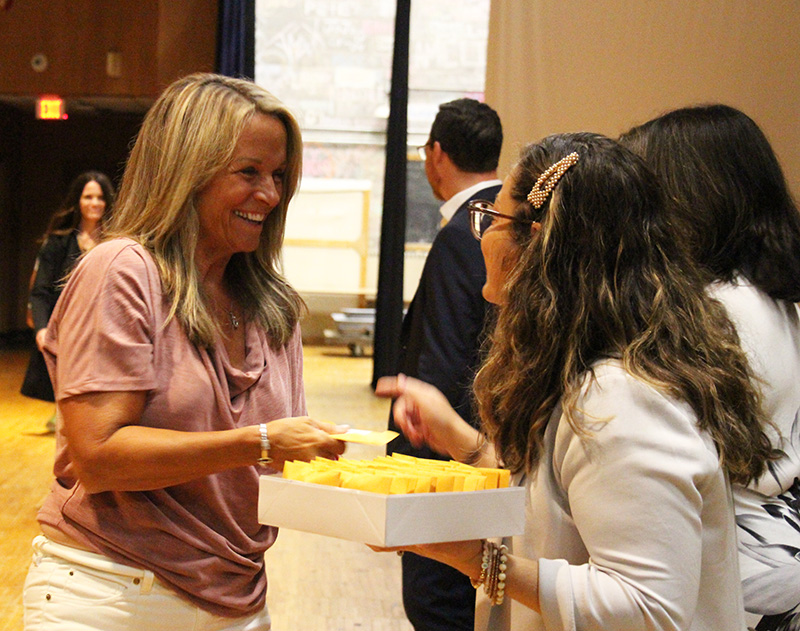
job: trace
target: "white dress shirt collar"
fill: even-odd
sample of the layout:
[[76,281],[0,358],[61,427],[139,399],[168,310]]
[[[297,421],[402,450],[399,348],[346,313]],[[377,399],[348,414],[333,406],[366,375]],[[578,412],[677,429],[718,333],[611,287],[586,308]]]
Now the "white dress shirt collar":
[[[501,185],[502,181],[497,179],[479,182],[457,193],[443,204],[440,208],[440,212],[445,221],[450,221],[455,213],[462,204],[478,191],[492,186]],[[494,198],[488,201],[494,202]]]

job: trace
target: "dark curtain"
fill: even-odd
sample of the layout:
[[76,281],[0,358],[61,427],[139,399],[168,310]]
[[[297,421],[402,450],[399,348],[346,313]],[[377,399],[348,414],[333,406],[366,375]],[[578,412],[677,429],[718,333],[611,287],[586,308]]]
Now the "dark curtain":
[[399,342],[403,313],[403,280],[406,214],[406,172],[408,84],[410,9],[411,0],[397,0],[389,116],[387,135],[383,206],[374,339],[372,388],[381,376],[396,374],[399,351]]
[[218,9],[218,24],[216,66],[217,72],[227,76],[254,79],[255,71],[255,6],[256,0],[219,0]]

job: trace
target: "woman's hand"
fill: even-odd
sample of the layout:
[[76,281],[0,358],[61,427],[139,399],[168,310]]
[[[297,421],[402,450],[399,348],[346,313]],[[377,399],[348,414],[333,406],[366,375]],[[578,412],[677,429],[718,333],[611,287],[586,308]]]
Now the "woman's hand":
[[47,328],[45,327],[38,330],[35,335],[35,340],[37,347],[40,352],[43,352],[44,345],[47,332]]
[[270,443],[270,456],[274,460],[269,466],[281,470],[286,461],[296,460],[309,461],[318,456],[335,460],[345,451],[345,443],[330,436],[345,431],[343,427],[327,422],[315,420],[309,417],[291,417],[272,421],[267,424],[268,435]]
[[[145,391],[88,393],[64,399],[58,403],[63,419],[61,430],[69,445],[73,474],[82,482],[88,492],[151,490],[184,483],[205,476],[238,467],[255,465],[259,456],[260,444],[259,425],[253,425],[222,431],[191,432],[149,427],[139,425],[147,400]],[[276,461],[269,466],[280,470],[286,460],[296,459],[309,460],[317,456],[335,458],[344,452],[345,444],[329,435],[342,429],[332,424],[304,417],[278,419],[268,423],[268,435],[271,443],[270,456]]]
[[396,398],[393,407],[394,419],[396,423],[413,446],[418,447],[426,445],[440,454],[462,461],[470,454],[474,454],[482,442],[482,436],[456,413],[443,394],[435,387],[419,380],[400,374],[396,377],[383,377],[378,381],[375,392],[379,396]]
[[[370,545],[369,547],[375,551],[381,552],[385,551],[410,552],[447,564],[469,577],[473,582],[480,579],[483,551],[483,542],[479,540],[466,541],[383,548]],[[539,597],[539,566],[538,559],[524,559],[507,553],[505,575],[505,597],[513,599],[541,614],[541,605]]]
[[372,550],[380,552],[387,551],[403,552],[407,551],[449,565],[474,580],[478,579],[481,569],[483,547],[480,539],[470,541],[462,541],[384,548],[369,546]]

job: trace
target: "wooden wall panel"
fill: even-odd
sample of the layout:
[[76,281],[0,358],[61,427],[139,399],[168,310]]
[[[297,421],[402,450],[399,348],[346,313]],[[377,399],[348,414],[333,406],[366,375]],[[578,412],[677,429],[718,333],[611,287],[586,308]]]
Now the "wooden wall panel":
[[[63,97],[155,97],[165,85],[181,75],[200,70],[212,71],[215,63],[217,0],[138,0],[134,2],[101,2],[97,0],[22,0],[0,14],[0,95],[36,95],[53,92]],[[120,74],[110,77],[107,70],[107,53],[118,54]],[[45,70],[37,72],[30,63],[36,55],[44,55],[48,62]]]
[[216,0],[159,0],[158,38],[156,51],[157,59],[157,92],[178,77],[198,71],[211,72],[215,69],[217,22],[218,13]]
[[[12,5],[11,9],[0,13],[0,56],[3,60],[3,70],[0,76],[0,94],[23,95],[54,93],[64,97],[77,96],[131,96],[152,95],[156,89],[155,80],[156,61],[155,50],[158,29],[158,5],[156,0],[139,0],[135,3],[121,2],[102,3],[95,0],[25,0]],[[111,51],[119,53],[122,59],[122,75],[116,79],[106,74],[106,54]],[[33,69],[31,62],[35,55],[45,55],[48,61],[46,70],[38,72]]]
[[[124,0],[104,3],[99,0],[17,0],[7,9],[0,9],[0,235],[0,288],[0,334],[23,330],[28,277],[38,248],[37,241],[73,177],[86,169],[100,169],[115,179],[120,175],[130,144],[150,103],[169,82],[190,72],[215,70],[217,0]],[[34,118],[33,97],[54,93],[66,99],[68,120],[45,121]],[[120,54],[119,76],[108,76],[105,57],[109,51]],[[30,61],[39,52],[47,56],[49,66],[42,72],[35,72]]]

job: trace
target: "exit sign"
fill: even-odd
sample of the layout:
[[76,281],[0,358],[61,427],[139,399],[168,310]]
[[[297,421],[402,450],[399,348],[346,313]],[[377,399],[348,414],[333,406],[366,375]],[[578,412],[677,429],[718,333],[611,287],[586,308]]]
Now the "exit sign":
[[36,104],[36,118],[48,120],[64,120],[68,118],[64,108],[64,101],[59,96],[49,96],[37,97]]

